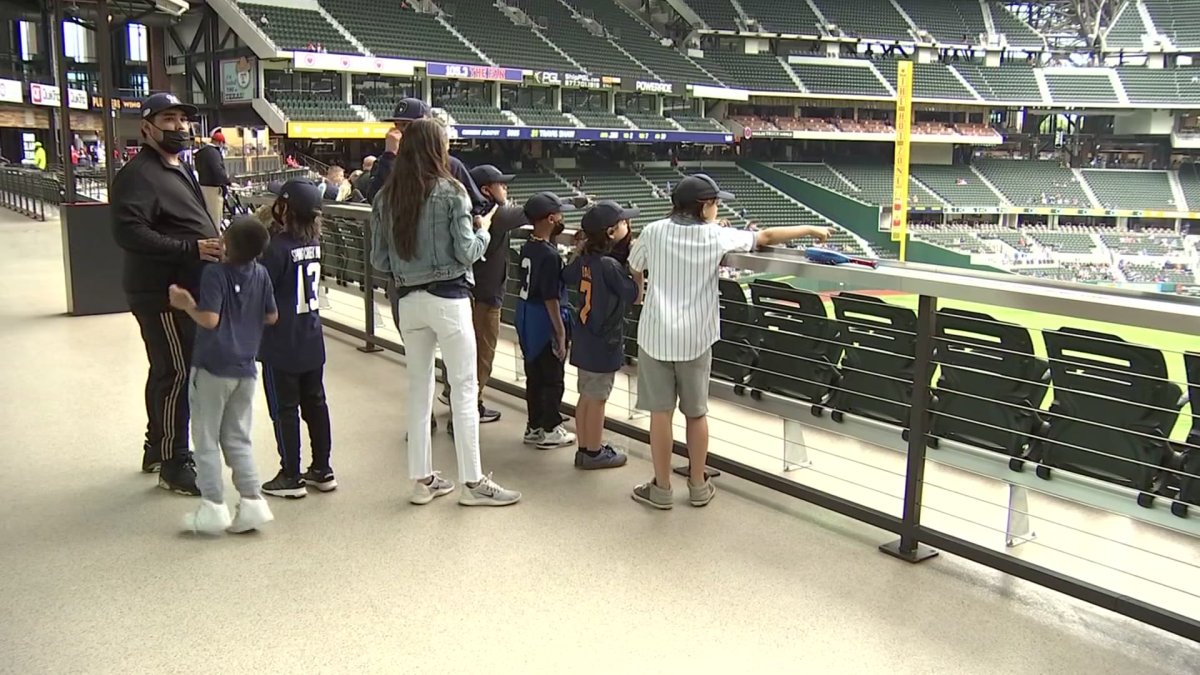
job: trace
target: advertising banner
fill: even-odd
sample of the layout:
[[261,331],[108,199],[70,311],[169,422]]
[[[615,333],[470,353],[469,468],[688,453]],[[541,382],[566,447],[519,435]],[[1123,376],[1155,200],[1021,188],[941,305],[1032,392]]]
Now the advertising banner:
[[220,64],[222,99],[224,103],[250,103],[255,96],[257,73],[257,61],[252,58],[243,57],[238,59],[222,60]]

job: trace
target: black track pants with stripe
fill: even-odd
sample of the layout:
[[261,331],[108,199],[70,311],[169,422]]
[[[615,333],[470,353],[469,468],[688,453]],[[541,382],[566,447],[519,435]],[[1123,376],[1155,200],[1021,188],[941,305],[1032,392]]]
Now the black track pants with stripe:
[[145,450],[150,454],[158,452],[163,461],[180,461],[189,458],[189,413],[187,385],[196,331],[195,322],[182,311],[135,311],[134,315],[139,324],[149,363],[149,372],[145,389],[145,401],[148,420]]

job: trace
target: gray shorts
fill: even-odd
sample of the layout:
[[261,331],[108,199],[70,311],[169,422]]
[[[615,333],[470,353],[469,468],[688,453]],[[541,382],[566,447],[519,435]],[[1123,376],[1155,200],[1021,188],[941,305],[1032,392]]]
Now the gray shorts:
[[613,389],[615,378],[615,372],[599,373],[578,369],[577,389],[580,395],[595,400],[607,401]]
[[706,416],[708,409],[707,405],[712,361],[711,347],[694,360],[679,362],[660,361],[649,356],[639,347],[637,366],[637,408],[653,412],[667,412],[675,410],[677,401],[679,409],[686,417],[695,418]]

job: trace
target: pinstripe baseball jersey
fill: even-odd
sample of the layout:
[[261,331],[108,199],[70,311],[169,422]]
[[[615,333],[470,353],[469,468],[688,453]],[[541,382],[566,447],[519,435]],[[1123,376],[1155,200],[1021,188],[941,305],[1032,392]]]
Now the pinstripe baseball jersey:
[[638,328],[638,344],[650,357],[663,361],[688,361],[699,357],[719,339],[719,264],[728,252],[753,250],[756,242],[755,232],[722,227],[714,223],[684,223],[667,218],[647,225],[633,244],[629,262],[632,269],[647,271],[648,284]]

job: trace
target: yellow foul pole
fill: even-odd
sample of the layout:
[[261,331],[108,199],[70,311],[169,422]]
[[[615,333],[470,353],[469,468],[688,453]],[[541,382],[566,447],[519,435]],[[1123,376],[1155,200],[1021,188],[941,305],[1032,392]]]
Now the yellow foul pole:
[[908,198],[909,192],[909,157],[911,128],[913,65],[911,61],[898,61],[897,66],[897,87],[895,128],[896,132],[893,184],[893,195],[891,235],[893,241],[899,241],[900,248],[899,257],[902,262],[906,260]]

